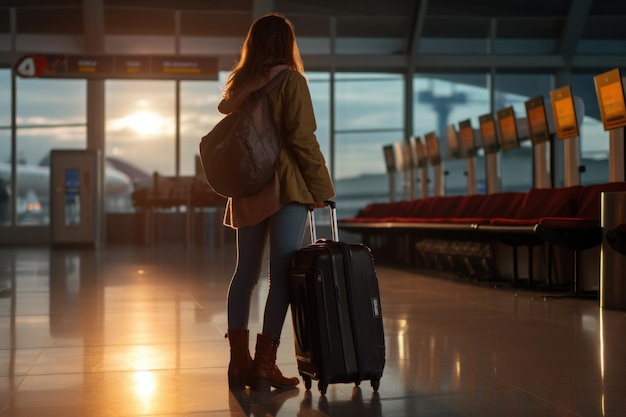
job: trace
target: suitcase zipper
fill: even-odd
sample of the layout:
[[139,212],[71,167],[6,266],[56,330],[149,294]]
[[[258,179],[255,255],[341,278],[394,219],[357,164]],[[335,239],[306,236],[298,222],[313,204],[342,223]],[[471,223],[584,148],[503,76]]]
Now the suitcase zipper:
[[360,333],[359,320],[354,300],[355,290],[353,281],[354,277],[353,272],[353,263],[351,251],[347,243],[341,242],[337,242],[342,250],[344,257],[344,265],[346,277],[347,291],[352,297],[346,297],[353,322],[353,334],[357,365],[358,376],[359,382],[365,379],[364,371],[365,367],[362,349],[360,346],[361,342],[361,337]]
[[[326,309],[324,309],[324,318],[325,320],[328,346],[328,350],[331,354],[333,350],[332,347],[332,339],[330,331],[330,323],[328,315],[326,312]],[[321,287],[322,293],[323,305],[326,306],[328,305],[328,298],[326,293],[326,289],[323,280],[322,273],[318,271],[317,274],[317,280]]]
[[337,295],[337,299],[338,321],[339,327],[342,343],[343,351],[343,355],[344,368],[347,374],[349,367],[345,351],[348,344],[346,340],[345,329],[343,318],[341,310],[342,301],[342,297],[339,285],[337,279],[338,276],[337,271],[338,273],[335,257],[332,256],[332,251],[327,247],[325,249],[328,254],[331,261],[332,270],[333,274],[333,283],[335,287],[335,291]]

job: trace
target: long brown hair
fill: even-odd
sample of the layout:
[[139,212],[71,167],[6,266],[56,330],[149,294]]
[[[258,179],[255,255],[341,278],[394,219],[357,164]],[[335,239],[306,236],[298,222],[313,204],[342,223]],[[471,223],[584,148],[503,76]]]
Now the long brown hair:
[[226,84],[225,98],[230,98],[236,91],[260,78],[268,75],[271,68],[278,65],[286,65],[303,74],[303,64],[296,41],[294,26],[285,16],[277,13],[271,13],[260,18],[251,25],[241,50],[241,56],[228,78]]

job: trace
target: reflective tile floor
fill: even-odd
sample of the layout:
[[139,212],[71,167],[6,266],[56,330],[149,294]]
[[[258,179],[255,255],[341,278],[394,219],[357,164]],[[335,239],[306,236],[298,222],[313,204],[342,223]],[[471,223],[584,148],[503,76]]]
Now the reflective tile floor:
[[[190,251],[179,247],[113,247],[97,250],[51,250],[47,248],[0,249],[0,417],[53,416],[304,416],[408,416],[431,417],[466,416],[581,416],[626,416],[626,313],[600,310],[595,300],[543,299],[540,294],[474,284],[457,279],[428,276],[388,266],[378,265],[387,348],[387,364],[377,395],[365,381],[359,388],[348,384],[330,385],[326,397],[321,397],[316,386],[308,393],[301,384],[299,389],[267,395],[245,392],[235,395],[227,389],[228,342],[224,337],[226,326],[225,296],[234,258],[234,248],[228,245],[221,249],[202,247]],[[278,363],[285,374],[296,375],[291,322],[286,322]],[[257,332],[267,285],[259,285],[253,304],[251,333]]]

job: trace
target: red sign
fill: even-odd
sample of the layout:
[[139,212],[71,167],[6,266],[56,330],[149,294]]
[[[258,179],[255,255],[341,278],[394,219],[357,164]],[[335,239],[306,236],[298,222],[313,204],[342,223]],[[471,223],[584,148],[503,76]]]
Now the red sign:
[[17,73],[21,77],[30,78],[56,76],[58,74],[64,74],[66,71],[66,57],[62,55],[28,55],[19,60],[15,68]]
[[218,62],[216,58],[208,57],[180,56],[160,56],[156,57],[146,56],[83,55],[58,55],[34,54],[22,57],[15,66],[16,73],[22,78],[96,78],[100,79],[115,78],[175,79],[218,80]]

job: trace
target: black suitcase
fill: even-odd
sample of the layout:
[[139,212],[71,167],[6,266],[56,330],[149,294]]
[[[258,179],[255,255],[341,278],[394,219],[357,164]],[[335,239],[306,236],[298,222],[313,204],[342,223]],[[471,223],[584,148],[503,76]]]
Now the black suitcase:
[[319,391],[325,395],[329,383],[354,383],[358,386],[362,380],[370,380],[373,391],[378,391],[385,361],[385,344],[378,284],[373,257],[369,248],[361,244],[349,244],[338,241],[335,203],[330,201],[332,240],[316,239],[314,213],[310,210],[310,217],[312,244],[297,251],[292,258],[289,281],[289,291],[295,340],[295,347],[298,369],[307,390],[311,388],[312,379],[318,380]]

